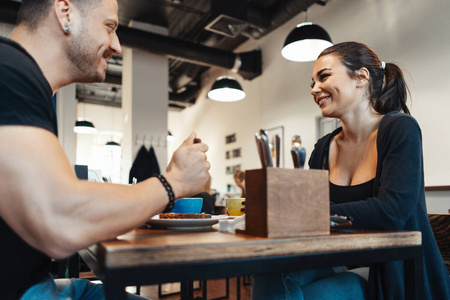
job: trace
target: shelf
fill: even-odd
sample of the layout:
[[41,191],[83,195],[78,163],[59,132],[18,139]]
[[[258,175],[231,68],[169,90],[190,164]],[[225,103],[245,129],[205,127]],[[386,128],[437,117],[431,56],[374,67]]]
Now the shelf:
[[426,186],[425,189],[425,191],[450,191],[450,186]]

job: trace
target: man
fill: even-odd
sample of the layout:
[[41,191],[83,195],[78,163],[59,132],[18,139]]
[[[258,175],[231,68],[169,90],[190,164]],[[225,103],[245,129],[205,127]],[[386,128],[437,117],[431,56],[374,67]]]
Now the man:
[[[63,299],[81,299],[91,292],[91,284],[67,281],[61,286],[46,275],[49,268],[50,257],[63,258],[99,241],[114,237],[133,229],[164,209],[175,197],[179,198],[196,194],[202,189],[209,176],[208,171],[210,166],[206,158],[207,144],[193,142],[197,137],[193,132],[174,154],[164,175],[159,178],[152,178],[132,186],[96,183],[78,180],[57,138],[56,116],[50,97],[59,89],[74,82],[91,82],[104,80],[107,61],[114,54],[122,52],[116,32],[118,24],[117,0],[23,0],[16,27],[8,39],[0,38],[0,139],[2,143],[0,150],[0,299],[31,298],[36,295],[41,299],[54,299],[63,288],[70,293]],[[94,300],[100,297],[93,292],[91,296]]]

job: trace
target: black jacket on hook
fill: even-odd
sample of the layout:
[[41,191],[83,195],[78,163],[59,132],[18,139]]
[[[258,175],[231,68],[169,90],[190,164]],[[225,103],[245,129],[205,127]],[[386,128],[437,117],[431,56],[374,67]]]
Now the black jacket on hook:
[[134,176],[138,182],[140,182],[153,176],[159,175],[160,171],[156,156],[152,146],[148,152],[144,144],[140,149],[131,168],[129,176],[129,183],[131,184]]
[[152,145],[148,153],[149,159],[149,165],[151,176],[155,176],[160,174],[160,170],[158,162],[156,156],[153,146]]

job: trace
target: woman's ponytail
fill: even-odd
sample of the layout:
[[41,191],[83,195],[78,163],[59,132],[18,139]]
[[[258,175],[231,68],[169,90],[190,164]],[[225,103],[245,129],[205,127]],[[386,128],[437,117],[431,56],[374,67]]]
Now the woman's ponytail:
[[374,101],[374,107],[376,111],[385,114],[391,111],[402,111],[408,114],[410,114],[409,110],[406,104],[407,94],[408,90],[403,74],[402,70],[395,64],[391,63],[386,63],[385,69],[384,80],[384,84],[380,94]]

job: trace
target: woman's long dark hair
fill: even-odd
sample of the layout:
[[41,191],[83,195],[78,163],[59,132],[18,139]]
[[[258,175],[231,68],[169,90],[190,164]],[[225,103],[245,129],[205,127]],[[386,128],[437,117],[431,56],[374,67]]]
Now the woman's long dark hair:
[[344,42],[332,46],[324,50],[319,56],[334,55],[340,59],[343,65],[347,68],[349,76],[353,78],[358,77],[357,71],[364,67],[368,69],[370,76],[369,81],[370,85],[369,96],[370,102],[373,108],[380,114],[385,114],[391,111],[402,111],[410,115],[409,109],[406,104],[408,89],[401,70],[395,63],[385,63],[384,69],[382,63],[374,51],[365,44],[354,42]]

